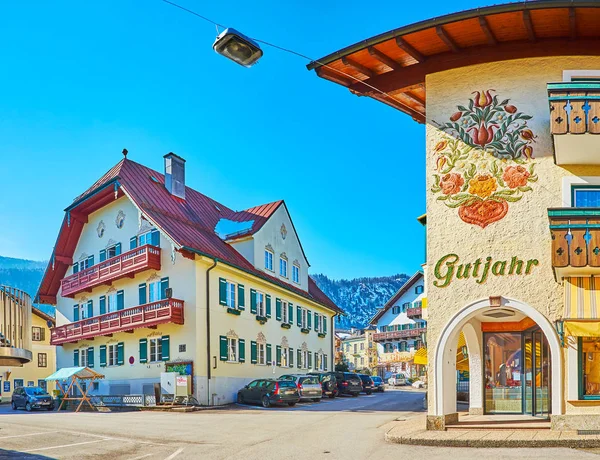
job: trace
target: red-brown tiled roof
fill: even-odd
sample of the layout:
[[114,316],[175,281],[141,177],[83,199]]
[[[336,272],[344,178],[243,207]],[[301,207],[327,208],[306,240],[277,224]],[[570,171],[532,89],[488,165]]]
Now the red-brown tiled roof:
[[[308,292],[284,282],[257,269],[229,244],[220,239],[214,230],[219,220],[223,218],[240,222],[254,220],[251,233],[257,232],[280,205],[286,206],[283,200],[237,212],[186,186],[185,200],[173,196],[164,187],[164,175],[128,159],[123,159],[69,206],[58,237],[53,254],[39,289],[37,298],[44,303],[50,303],[56,296],[69,264],[62,261],[64,257],[72,258],[75,248],[83,227],[82,222],[70,217],[80,214],[86,215],[100,208],[114,199],[115,189],[118,196],[127,195],[149,220],[165,233],[178,245],[187,250],[214,258],[271,282],[321,304],[335,311],[342,312],[316,285],[310,278]],[[114,186],[106,187],[114,182]]]

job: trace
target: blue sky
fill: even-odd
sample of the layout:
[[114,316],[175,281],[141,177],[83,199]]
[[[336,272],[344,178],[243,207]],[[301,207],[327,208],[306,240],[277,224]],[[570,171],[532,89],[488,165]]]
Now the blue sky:
[[[3,3],[0,18],[3,70],[0,74],[0,156],[2,164],[0,255],[40,260],[49,258],[66,205],[120,159],[122,148],[128,148],[130,158],[162,172],[162,156],[170,150],[186,158],[187,184],[237,210],[282,198],[286,201],[312,266],[310,271],[345,278],[415,272],[423,261],[424,231],[415,218],[425,210],[424,127],[405,115],[371,99],[354,97],[346,90],[305,70],[306,61],[266,46],[260,64],[247,70],[214,53],[211,46],[216,34],[214,26],[158,0],[108,0],[100,2],[26,1]],[[318,58],[370,36],[423,19],[492,3],[426,1],[421,8],[408,7],[409,2],[305,1],[300,2],[260,1],[202,2],[198,0],[178,0],[180,4],[251,36]]]

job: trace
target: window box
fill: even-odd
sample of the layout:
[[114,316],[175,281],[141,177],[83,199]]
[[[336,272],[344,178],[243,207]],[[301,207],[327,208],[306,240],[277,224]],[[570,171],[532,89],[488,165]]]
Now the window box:
[[301,332],[307,334],[311,331],[307,328],[301,328]]
[[318,332],[318,337],[323,338],[327,337],[326,336],[326,334],[321,332],[319,334]]
[[227,308],[227,313],[229,313],[235,315],[239,315],[241,314],[241,310],[236,309],[232,308]]
[[281,326],[281,328],[288,329],[292,328],[290,327],[292,326],[288,323],[282,323]]
[[265,324],[267,321],[268,320],[267,317],[258,315],[256,316],[256,320],[260,322],[261,324]]

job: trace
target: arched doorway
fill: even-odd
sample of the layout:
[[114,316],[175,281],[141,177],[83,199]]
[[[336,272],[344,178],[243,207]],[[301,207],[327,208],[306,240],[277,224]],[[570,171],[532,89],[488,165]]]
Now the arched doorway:
[[[443,329],[435,347],[434,372],[433,399],[428,415],[434,420],[427,426],[444,428],[445,424],[457,419],[456,402],[456,358],[458,338],[462,329],[467,344],[470,364],[470,393],[471,413],[486,413],[486,398],[490,398],[488,385],[486,379],[490,373],[489,369],[494,363],[486,362],[486,356],[489,352],[490,341],[485,332],[494,329],[493,323],[501,323],[508,333],[511,329],[510,323],[514,322],[514,329],[518,331],[518,326],[533,326],[519,332],[519,340],[515,331],[509,336],[498,335],[495,342],[507,341],[514,350],[507,348],[499,361],[506,360],[506,356],[513,356],[512,361],[508,365],[513,365],[511,379],[522,383],[523,393],[521,404],[523,414],[530,410],[535,416],[535,408],[529,409],[526,403],[526,391],[527,381],[535,386],[535,369],[527,375],[526,353],[535,352],[538,343],[542,346],[546,344],[548,363],[546,367],[549,388],[547,406],[552,414],[562,414],[563,390],[562,386],[563,378],[562,353],[559,338],[553,326],[544,315],[532,307],[515,299],[503,298],[499,307],[490,307],[490,300],[486,298],[471,303],[455,314]],[[498,375],[498,368],[493,368],[492,375],[504,380],[503,375]],[[519,403],[514,402],[510,410],[515,410]],[[505,342],[496,345],[509,347]],[[518,394],[516,388],[511,394]],[[519,347],[521,355],[516,354]],[[500,366],[500,373],[505,370]]]

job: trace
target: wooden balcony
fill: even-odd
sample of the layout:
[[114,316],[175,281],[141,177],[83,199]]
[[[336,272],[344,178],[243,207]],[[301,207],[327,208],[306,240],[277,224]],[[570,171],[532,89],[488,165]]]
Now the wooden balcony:
[[557,279],[567,276],[582,276],[600,273],[600,208],[550,208],[548,212],[552,242],[552,263]]
[[408,308],[407,311],[407,316],[410,318],[417,317],[421,317],[422,315],[422,308],[420,307],[417,307],[413,308]]
[[137,328],[146,327],[154,327],[158,325],[167,323],[184,324],[184,301],[170,298],[158,301],[89,318],[57,327],[51,329],[51,345],[59,345],[100,336],[110,335],[119,332],[127,332]]
[[427,328],[416,328],[414,329],[409,329],[398,331],[394,331],[377,333],[373,334],[373,340],[378,342],[396,339],[404,339],[409,338],[420,337],[421,333],[425,332]]
[[161,267],[161,248],[150,245],[145,245],[101,262],[93,266],[71,275],[65,278],[61,281],[61,296],[73,298],[75,294],[85,291],[91,292],[92,288],[104,284],[110,285],[113,281],[127,276],[132,278],[137,273],[150,269],[159,270]]
[[593,135],[600,134],[600,82],[566,82],[564,83],[551,83],[547,84],[550,107],[550,126],[554,141],[555,153],[555,161],[557,165],[572,164],[600,164],[600,138]]

